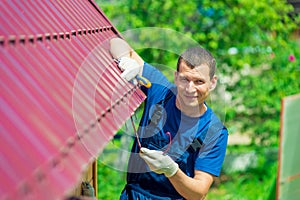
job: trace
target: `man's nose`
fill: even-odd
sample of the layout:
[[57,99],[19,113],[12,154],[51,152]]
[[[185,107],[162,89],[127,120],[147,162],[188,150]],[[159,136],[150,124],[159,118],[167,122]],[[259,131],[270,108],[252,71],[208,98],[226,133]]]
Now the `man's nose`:
[[196,90],[195,85],[193,81],[189,81],[187,85],[186,86],[186,91],[189,92],[194,92]]

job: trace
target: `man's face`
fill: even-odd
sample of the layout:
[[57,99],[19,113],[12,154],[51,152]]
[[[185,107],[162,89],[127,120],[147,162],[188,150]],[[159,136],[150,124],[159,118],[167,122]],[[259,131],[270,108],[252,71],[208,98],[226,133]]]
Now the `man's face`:
[[217,77],[214,76],[211,80],[209,74],[209,67],[205,64],[198,66],[193,69],[189,68],[184,61],[182,61],[179,68],[179,72],[175,72],[175,84],[177,85],[178,91],[177,97],[176,102],[177,100],[177,106],[180,110],[189,112],[195,109],[199,110],[199,105],[203,107],[203,103],[208,96],[211,90],[215,88],[217,80]]

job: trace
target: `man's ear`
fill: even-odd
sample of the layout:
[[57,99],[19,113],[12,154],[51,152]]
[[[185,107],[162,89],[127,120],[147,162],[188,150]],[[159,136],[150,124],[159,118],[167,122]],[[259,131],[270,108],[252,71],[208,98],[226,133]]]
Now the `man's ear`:
[[174,83],[177,84],[178,71],[175,71],[174,74]]
[[216,87],[218,78],[215,74],[212,79],[209,81],[211,82],[210,85],[210,89],[208,90],[213,91]]

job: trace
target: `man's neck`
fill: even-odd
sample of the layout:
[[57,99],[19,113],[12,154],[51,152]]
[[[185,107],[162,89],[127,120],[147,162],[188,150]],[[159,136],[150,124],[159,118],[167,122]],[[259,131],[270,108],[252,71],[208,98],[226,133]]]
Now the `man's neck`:
[[176,107],[182,112],[186,115],[190,117],[199,117],[201,116],[206,112],[207,108],[207,107],[204,102],[200,104],[196,107],[189,107],[181,106],[179,102],[176,99]]

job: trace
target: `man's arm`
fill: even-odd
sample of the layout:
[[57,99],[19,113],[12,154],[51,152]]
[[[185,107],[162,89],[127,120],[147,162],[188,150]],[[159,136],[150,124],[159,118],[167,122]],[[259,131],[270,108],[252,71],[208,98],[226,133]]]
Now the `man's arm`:
[[148,165],[151,170],[159,174],[163,174],[168,177],[170,181],[179,194],[181,194],[184,198],[189,199],[195,199],[199,200],[204,199],[213,181],[213,175],[199,170],[195,170],[195,175],[193,178],[188,176],[181,170],[176,162],[172,160],[172,158],[161,151],[154,150],[150,150],[142,147],[140,150],[140,155],[145,161]]
[[129,45],[126,41],[120,38],[114,38],[110,40],[110,51],[114,59],[118,59],[122,57],[128,57],[133,59],[136,60],[139,65],[142,66],[144,65],[144,61]]
[[180,194],[185,198],[189,200],[200,200],[204,199],[210,187],[213,182],[213,176],[210,174],[202,171],[196,170],[195,171],[195,175],[193,178],[189,177],[185,174],[179,169],[175,175],[169,178],[170,181],[179,194]]
[[110,51],[112,55],[113,58],[117,61],[118,65],[118,66],[122,71],[121,77],[126,80],[129,81],[133,81],[132,83],[136,84],[139,83],[147,88],[151,88],[151,82],[142,76],[143,72],[144,61],[128,44],[128,43],[120,38],[114,38],[110,40]]

